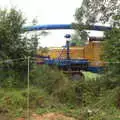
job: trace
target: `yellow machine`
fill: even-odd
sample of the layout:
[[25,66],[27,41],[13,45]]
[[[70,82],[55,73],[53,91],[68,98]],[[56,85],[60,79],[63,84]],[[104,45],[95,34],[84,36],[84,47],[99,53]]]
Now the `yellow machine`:
[[[73,59],[84,59],[82,58],[87,59],[90,61],[91,66],[97,66],[95,67],[99,66],[103,66],[103,63],[100,58],[102,53],[102,49],[101,42],[99,41],[89,41],[89,43],[82,47],[70,47],[70,58]],[[50,57],[50,58],[55,59],[57,58],[64,59],[66,58],[66,51],[68,50],[61,48],[63,47],[58,47],[60,48],[51,48],[49,49],[48,54]]]
[[[63,70],[65,74],[66,73],[71,74],[73,78],[79,78],[84,76],[82,72],[80,71],[88,71],[98,73],[103,69],[105,65],[103,61],[101,60],[102,50],[102,45],[100,40],[96,40],[92,39],[94,40],[89,40],[84,46],[80,47],[74,46],[76,47],[70,46],[69,49],[69,58],[70,58],[69,60],[67,55],[68,51],[68,48],[66,47],[55,47],[49,48],[47,52],[45,53],[40,53],[42,52],[38,51],[38,56],[42,56],[37,59],[37,63],[42,63],[47,64],[51,66],[56,65],[58,65],[58,68]],[[47,57],[46,59],[42,59],[43,55],[45,58],[45,56]]]

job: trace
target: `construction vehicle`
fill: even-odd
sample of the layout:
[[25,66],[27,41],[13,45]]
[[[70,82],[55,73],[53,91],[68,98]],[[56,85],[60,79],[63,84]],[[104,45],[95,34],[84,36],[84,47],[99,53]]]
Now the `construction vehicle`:
[[[43,63],[48,65],[52,67],[53,66],[57,66],[59,69],[65,71],[63,72],[69,74],[75,79],[79,79],[82,77],[83,79],[83,75],[82,71],[88,71],[97,73],[103,70],[104,66],[104,62],[103,61],[102,62],[100,58],[102,51],[101,40],[97,38],[94,38],[90,37],[87,44],[85,46],[81,47],[70,47],[69,42],[69,40],[66,41],[66,46],[63,48],[52,48],[48,51],[47,55],[41,55],[38,51],[37,58],[38,62],[36,63],[40,64]],[[71,24],[64,24],[62,25],[50,25],[30,26],[25,28],[26,31],[43,30],[48,29],[46,30],[53,29],[72,29]],[[98,26],[91,26],[91,29],[94,30],[106,30],[111,29],[110,27]],[[68,33],[65,37],[66,37],[67,39],[71,37],[70,36]],[[42,62],[39,62],[39,61],[42,57]]]

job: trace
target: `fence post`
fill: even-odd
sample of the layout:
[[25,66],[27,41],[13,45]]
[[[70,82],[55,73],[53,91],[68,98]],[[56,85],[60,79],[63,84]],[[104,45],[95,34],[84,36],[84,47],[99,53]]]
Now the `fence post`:
[[30,120],[30,109],[29,111],[30,106],[28,105],[30,105],[29,101],[30,103],[29,99],[30,89],[30,82],[29,78],[30,66],[30,56],[28,56],[27,61],[28,65],[27,78],[27,88],[28,92],[27,101],[27,119]]

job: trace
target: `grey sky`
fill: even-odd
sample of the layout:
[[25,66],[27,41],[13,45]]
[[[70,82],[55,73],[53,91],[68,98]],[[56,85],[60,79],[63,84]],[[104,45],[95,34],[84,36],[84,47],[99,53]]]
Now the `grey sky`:
[[[30,25],[32,20],[32,19],[36,18],[38,20],[38,24],[57,24],[61,23],[61,24],[65,23],[69,23],[68,24],[74,21],[74,17],[73,16],[75,12],[75,9],[81,5],[82,1],[83,0],[0,0],[0,7],[5,8],[15,7],[23,11],[25,17],[27,17],[27,24]],[[64,34],[65,35],[66,33],[70,33],[73,31],[69,30],[59,30],[55,31],[51,31],[51,35],[50,33],[47,37],[41,39],[40,42],[42,46],[60,46],[65,44]]]
[[[3,8],[7,8],[16,7],[16,8],[21,10],[26,18],[27,18],[27,25],[31,25],[31,21],[35,18],[38,20],[38,24],[68,24],[72,22],[74,22],[74,16],[76,8],[80,7],[82,2],[82,0],[0,0],[0,7]],[[66,39],[65,41],[64,35],[67,34],[71,34],[75,31],[71,30],[51,30],[49,35],[45,37],[42,37],[39,41],[41,46],[55,46],[53,47],[61,46],[65,45]],[[91,35],[95,36],[93,35],[95,34],[96,36],[96,33],[93,32]],[[100,33],[99,34],[100,36]],[[102,36],[102,33],[101,34]]]

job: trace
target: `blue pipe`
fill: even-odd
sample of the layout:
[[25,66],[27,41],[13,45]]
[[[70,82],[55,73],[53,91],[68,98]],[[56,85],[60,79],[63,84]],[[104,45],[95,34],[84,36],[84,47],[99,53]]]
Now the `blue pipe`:
[[[45,25],[35,25],[31,26],[23,27],[24,31],[32,31],[45,30],[50,30],[63,29],[73,29],[72,26],[72,24],[49,24]],[[89,26],[89,30],[95,30],[100,31],[111,30],[112,28],[111,27],[107,27],[103,26],[93,25],[94,26]]]
[[30,31],[43,30],[48,30],[61,29],[72,29],[72,24],[48,24],[46,25],[39,25],[29,26],[22,28],[26,31]]

